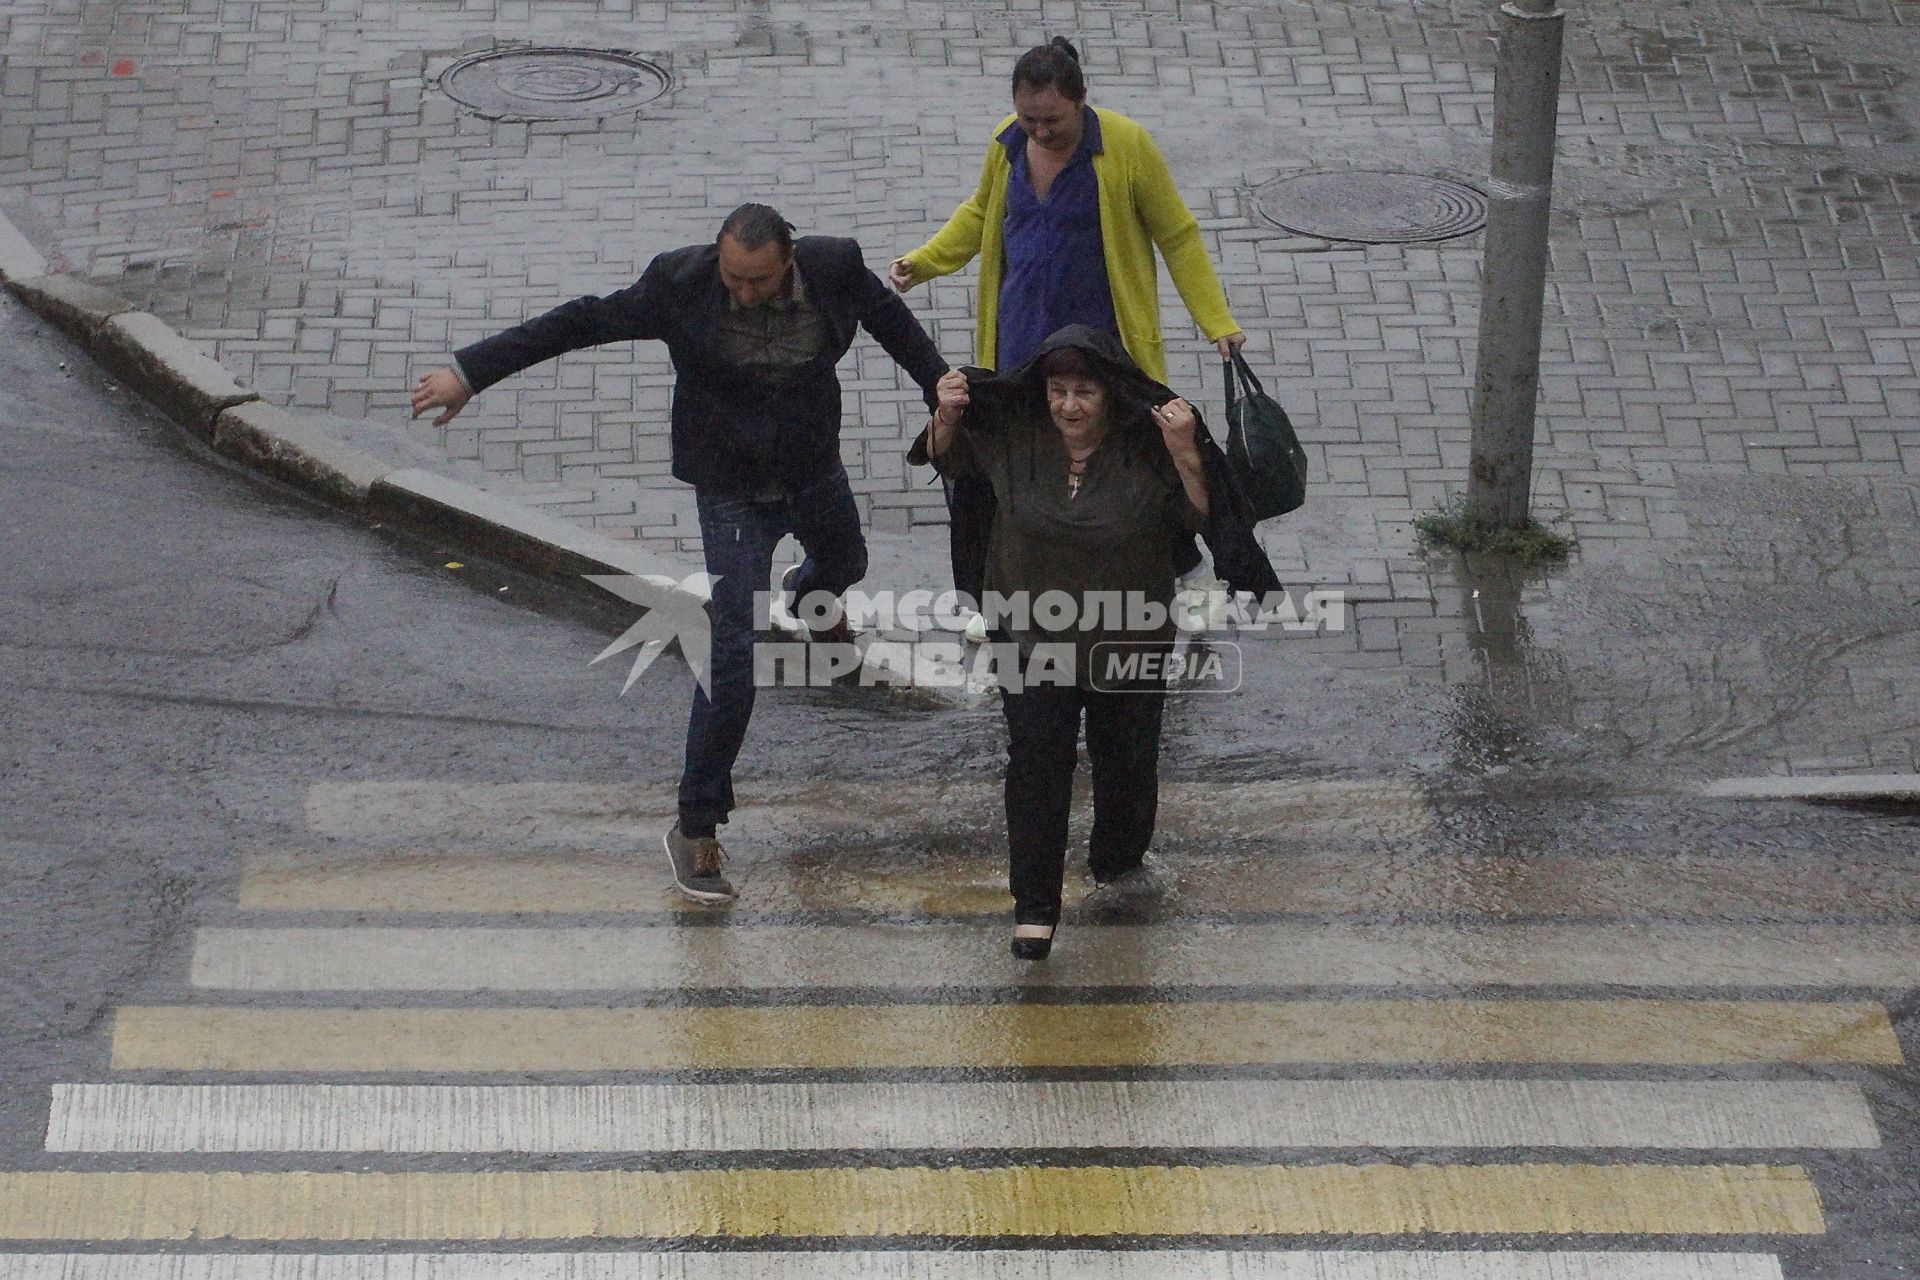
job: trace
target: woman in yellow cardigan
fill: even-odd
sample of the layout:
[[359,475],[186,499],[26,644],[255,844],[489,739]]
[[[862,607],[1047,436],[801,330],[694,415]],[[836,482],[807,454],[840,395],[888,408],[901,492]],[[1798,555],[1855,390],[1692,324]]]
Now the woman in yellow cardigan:
[[1206,254],[1197,223],[1173,185],[1164,160],[1147,129],[1121,114],[1087,106],[1085,84],[1073,45],[1059,37],[1022,55],[1013,74],[1014,113],[994,131],[976,192],[932,239],[891,264],[890,279],[901,292],[981,258],[975,363],[1003,370],[1021,365],[1048,335],[1073,322],[1116,334],[1137,364],[1156,381],[1166,380],[1165,359],[1159,325],[1155,245],[1197,325],[1225,356],[1244,341]]

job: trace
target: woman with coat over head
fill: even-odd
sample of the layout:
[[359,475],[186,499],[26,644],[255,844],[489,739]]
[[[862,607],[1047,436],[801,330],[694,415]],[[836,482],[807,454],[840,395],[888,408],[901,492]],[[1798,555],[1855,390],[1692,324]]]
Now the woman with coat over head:
[[[1009,740],[1005,785],[1010,888],[1015,901],[1013,955],[1036,960],[1047,956],[1060,915],[1069,811],[1082,716],[1092,771],[1094,819],[1089,845],[1089,870],[1103,886],[1140,876],[1155,827],[1164,683],[1114,655],[1167,652],[1172,646],[1174,579],[1199,560],[1194,538],[1204,536],[1229,587],[1263,594],[1280,586],[1225,473],[1225,461],[1190,404],[1141,372],[1109,334],[1072,325],[1049,337],[1024,366],[1000,378],[979,369],[950,372],[937,384],[938,408],[911,456],[950,477],[970,476],[992,492],[982,526],[955,531],[955,584],[980,600],[997,636],[1015,642],[1028,676],[1042,647],[1068,658],[1065,682],[1023,680],[1001,690]],[[1031,607],[1048,592],[1065,592],[1076,604],[1066,616]]]

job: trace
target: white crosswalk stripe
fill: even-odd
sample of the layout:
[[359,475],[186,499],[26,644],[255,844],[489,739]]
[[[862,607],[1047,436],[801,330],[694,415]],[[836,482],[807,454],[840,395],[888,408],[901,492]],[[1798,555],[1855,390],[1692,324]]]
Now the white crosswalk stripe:
[[1876,1147],[1879,1136],[1857,1085],[1817,1083],[1588,1081],[1186,1081],[986,1082],[982,1083],[778,1083],[712,1086],[228,1085],[224,1086],[60,1085],[54,1091],[47,1147],[57,1151],[190,1152],[384,1151],[389,1152],[597,1152],[1030,1148],[1523,1147],[1689,1149]]

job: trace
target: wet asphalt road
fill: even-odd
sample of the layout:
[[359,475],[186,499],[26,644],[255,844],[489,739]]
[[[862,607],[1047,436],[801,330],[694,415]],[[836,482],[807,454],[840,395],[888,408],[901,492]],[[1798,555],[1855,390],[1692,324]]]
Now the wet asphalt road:
[[[529,778],[672,784],[690,685],[683,668],[665,666],[622,698],[623,663],[587,664],[609,642],[609,622],[521,606],[534,584],[480,567],[446,570],[453,553],[405,540],[229,470],[111,382],[64,339],[0,293],[0,689],[0,902],[0,946],[10,994],[0,1009],[0,1070],[7,1075],[0,1146],[10,1153],[35,1146],[36,1082],[95,1063],[107,1011],[160,973],[177,971],[192,921],[230,893],[242,850],[313,846],[301,807],[310,784],[404,776],[499,781]],[[812,768],[869,723],[858,709],[829,705],[804,721],[771,713],[757,719],[748,767]],[[658,876],[657,830],[633,832],[643,876]],[[904,734],[890,751],[912,753],[916,735]]]
[[[1074,915],[1052,977],[997,967],[1000,900],[991,842],[936,784],[960,779],[990,791],[1000,738],[991,708],[931,711],[836,692],[764,694],[741,777],[844,780],[841,813],[810,813],[776,786],[741,823],[739,943],[662,895],[653,821],[676,775],[686,693],[684,672],[655,672],[623,700],[621,663],[587,666],[608,638],[608,619],[573,614],[526,582],[325,510],[226,470],[110,383],[8,299],[0,301],[0,689],[0,965],[0,1159],[8,1170],[731,1169],[725,1156],[292,1154],[109,1157],[44,1151],[50,1092],[63,1081],[204,1081],[160,1033],[120,1072],[107,1060],[118,1010],[133,1005],[393,1009],[541,1004],[576,1011],[748,1005],[776,1013],[840,1001],[955,1010],[960,1039],[1024,1003],[1166,999],[1170,1008],[1294,997],[1750,1000],[1884,1005],[1904,1059],[1915,1050],[1913,982],[1771,977],[1718,969],[1713,954],[1669,975],[1539,982],[1500,968],[1505,950],[1417,940],[1459,922],[1592,927],[1595,955],[1632,968],[1636,931],[1694,928],[1864,938],[1884,971],[1905,973],[1920,907],[1912,816],[1896,812],[1705,805],[1644,787],[1609,793],[1606,758],[1553,761],[1551,739],[1463,697],[1449,727],[1406,740],[1408,758],[1448,761],[1417,775],[1379,757],[1368,775],[1417,789],[1348,801],[1379,825],[1355,831],[1288,791],[1236,791],[1241,808],[1209,825],[1171,802],[1166,851],[1186,888],[1144,923],[1162,971],[1105,957]],[[1358,1066],[1358,1075],[1426,1079],[1817,1083],[1859,1087],[1882,1145],[1865,1150],[1585,1150],[1586,1163],[1800,1165],[1818,1186],[1826,1234],[1572,1238],[1580,1245],[1777,1253],[1788,1275],[1853,1280],[1910,1274],[1920,1263],[1914,1216],[1915,1074],[1904,1061],[1748,1062],[1714,1067],[1552,1066],[1523,1047],[1505,1058]],[[572,981],[593,959],[529,960],[523,991],[488,965],[486,938],[430,976],[432,939],[397,966],[365,962],[352,1000],[320,972],[333,939],[283,938],[284,955],[221,961],[209,926],[311,925],[361,947],[348,926],[581,928],[689,924],[666,962],[637,953],[631,979]],[[1263,786],[1327,772],[1312,743],[1281,739],[1255,699],[1215,700],[1176,711],[1168,751],[1174,782]],[[725,1056],[581,1073],[494,1060],[473,1040],[467,1067],[424,1073],[373,1063],[320,1076],[255,1064],[236,1079],[732,1082],[813,1078],[791,1066],[740,1071]],[[1040,1163],[1418,1164],[1464,1157],[1430,1144],[1200,1148],[1169,1139],[1140,1156],[1048,1146]],[[823,1077],[911,1090],[916,1083],[1074,1079],[1078,1073],[953,1062],[929,1075],[856,1026],[842,1034],[864,1053]],[[1334,1079],[1353,1075],[1313,1060],[1196,1072],[1155,1059],[1150,1035],[1131,1064],[1092,1071],[1095,1080]],[[740,970],[683,991],[659,979],[721,940]],[[1322,954],[1325,973],[1228,959],[1257,938]],[[806,932],[843,926],[884,931],[865,970]],[[1002,1151],[922,1152],[852,1162],[992,1165]],[[1569,1161],[1564,1147],[1500,1144],[1464,1160]],[[1322,937],[1287,941],[1292,927],[1366,927],[1347,960]],[[287,876],[251,880],[252,907],[236,907],[250,863],[306,854]],[[1253,685],[1277,699],[1312,687],[1312,672],[1268,672]],[[1470,1236],[1468,1247],[1540,1248],[1539,1236]],[[515,794],[498,808],[499,785],[528,782],[594,790]],[[804,958],[826,977],[783,988],[778,975]],[[326,882],[297,868],[317,865],[385,876]],[[435,784],[396,803],[376,788],[402,779]],[[428,849],[406,888],[390,855]],[[1420,954],[1384,976],[1386,947],[1401,942]],[[1310,1234],[1281,1245],[1344,1248],[1352,1237]],[[927,967],[890,973],[886,947]],[[818,1167],[819,1152],[760,1164]]]

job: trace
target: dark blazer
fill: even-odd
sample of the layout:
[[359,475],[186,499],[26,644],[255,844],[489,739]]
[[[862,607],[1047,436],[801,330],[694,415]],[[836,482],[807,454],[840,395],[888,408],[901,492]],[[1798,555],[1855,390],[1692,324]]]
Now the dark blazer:
[[660,254],[633,285],[605,297],[584,296],[455,353],[474,393],[524,369],[565,352],[616,341],[655,339],[665,342],[677,375],[671,418],[672,475],[687,483],[723,492],[754,493],[778,483],[794,489],[816,481],[838,465],[842,402],[835,366],[863,326],[922,389],[929,405],[947,364],[903,301],[865,266],[858,243],[843,238],[801,237],[795,241],[795,257],[811,302],[827,317],[833,336],[827,352],[792,373],[773,378],[752,375],[717,359],[714,335],[729,300],[719,275],[717,246],[699,245]]

